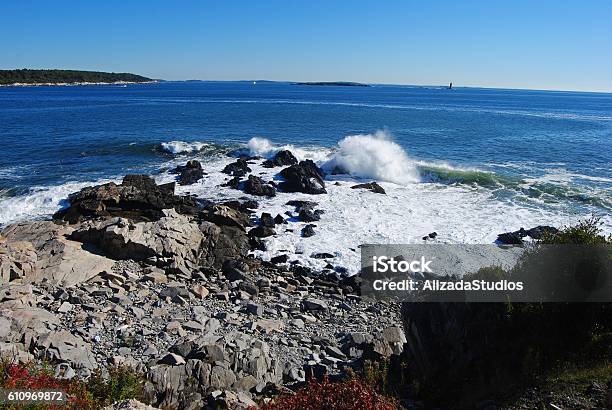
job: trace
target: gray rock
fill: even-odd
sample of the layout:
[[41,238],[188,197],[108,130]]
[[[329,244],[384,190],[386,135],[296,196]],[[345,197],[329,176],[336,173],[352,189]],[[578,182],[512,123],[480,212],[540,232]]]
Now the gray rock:
[[44,280],[54,284],[60,284],[71,286],[87,281],[104,271],[110,271],[114,262],[107,258],[84,250],[81,243],[68,239],[74,228],[61,226],[49,221],[39,221],[9,225],[0,232],[0,237],[4,238],[4,244],[0,244],[0,282],[5,283],[17,278],[25,278],[32,282],[39,282]]
[[247,304],[246,309],[247,307],[247,312],[253,315],[258,316],[262,316],[264,312],[264,306],[256,303],[251,302]]
[[220,366],[213,366],[210,377],[210,386],[214,388],[229,389],[236,381],[236,377],[234,373],[230,370],[224,368]]
[[174,209],[166,209],[161,211],[163,216],[155,222],[143,222],[135,223],[122,218],[113,218],[107,221],[99,222],[89,221],[83,224],[83,227],[73,233],[72,237],[80,241],[97,245],[101,250],[114,259],[128,259],[140,261],[155,257],[159,260],[166,258],[176,264],[178,268],[183,268],[188,270],[192,267],[197,266],[200,252],[200,248],[204,239],[204,235],[197,224],[191,222],[189,217],[178,214]]
[[174,353],[169,353],[166,355],[157,362],[160,364],[164,364],[173,366],[182,365],[186,363],[184,358]]
[[307,311],[325,311],[329,309],[329,308],[326,302],[322,300],[313,298],[306,298],[302,300],[302,308]]

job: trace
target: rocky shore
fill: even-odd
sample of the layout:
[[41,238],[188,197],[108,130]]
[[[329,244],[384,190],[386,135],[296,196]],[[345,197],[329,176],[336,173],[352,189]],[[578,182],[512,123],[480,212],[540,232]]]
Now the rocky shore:
[[[126,175],[123,181],[85,188],[69,196],[69,206],[56,213],[51,220],[26,222],[5,226],[0,232],[0,355],[21,362],[44,360],[52,364],[56,377],[86,379],[96,371],[106,372],[114,366],[127,366],[145,377],[143,400],[158,409],[251,408],[302,385],[311,377],[343,377],[352,372],[362,372],[369,363],[392,364],[398,372],[424,382],[469,380],[475,402],[502,384],[508,374],[495,367],[489,376],[473,369],[487,369],[493,361],[482,356],[483,351],[498,359],[497,348],[507,342],[507,313],[488,308],[482,304],[406,304],[362,298],[360,275],[349,275],[344,267],[334,264],[334,255],[323,251],[312,253],[309,257],[326,263],[323,269],[311,270],[281,252],[267,261],[255,257],[255,253],[266,249],[266,239],[293,228],[304,237],[315,236],[323,211],[317,208],[317,198],[327,194],[324,172],[311,160],[298,161],[290,151],[280,151],[271,159],[240,157],[221,170],[228,176],[222,185],[245,192],[244,199],[218,202],[175,193],[176,184],[189,186],[206,176],[199,161],[190,161],[174,170],[176,182],[158,184],[148,175]],[[259,202],[275,196],[279,192],[311,195],[312,200],[293,199],[286,202],[286,212],[275,215],[259,211]],[[558,232],[554,227],[542,226],[498,235],[499,243],[520,243],[527,237],[534,239]],[[266,180],[250,171],[257,160],[266,168],[278,168],[278,179]],[[501,359],[511,368],[525,343],[520,337]],[[612,385],[590,396],[567,403],[594,403],[612,391]],[[350,187],[386,196],[385,190],[374,181]],[[424,408],[422,401],[402,402],[407,408]],[[112,408],[146,408],[128,401]],[[527,403],[541,403],[542,397],[520,399]],[[438,233],[432,232],[422,240],[435,241]],[[414,386],[406,388],[404,396],[411,396]],[[491,335],[491,322],[500,328]],[[452,393],[468,397],[468,392]]]
[[[53,220],[20,223],[4,227],[0,233],[0,348],[3,355],[22,361],[46,359],[55,365],[57,377],[88,377],[93,370],[125,364],[146,375],[145,397],[152,405],[160,408],[246,407],[315,376],[343,374],[349,368],[360,369],[366,359],[376,360],[402,354],[405,341],[398,304],[363,300],[359,295],[359,277],[336,272],[332,266],[317,273],[290,261],[284,254],[268,262],[254,258],[249,252],[266,246],[262,238],[275,234],[275,228],[288,225],[287,216],[258,215],[256,197],[273,196],[277,189],[314,194],[325,193],[324,173],[310,161],[297,162],[291,153],[284,151],[268,162],[266,167],[287,166],[281,172],[286,179],[278,186],[249,174],[247,159],[239,159],[225,170],[229,181],[252,196],[243,201],[216,203],[174,194],[175,183],[160,185],[146,175],[127,175],[121,184],[112,183],[83,189],[69,197],[70,206],[54,215]],[[314,202],[297,201],[288,203],[287,211],[303,221],[317,221],[319,213]],[[203,176],[197,161],[192,161],[176,170],[179,184],[191,184]],[[322,259],[334,257],[323,253],[311,257]]]

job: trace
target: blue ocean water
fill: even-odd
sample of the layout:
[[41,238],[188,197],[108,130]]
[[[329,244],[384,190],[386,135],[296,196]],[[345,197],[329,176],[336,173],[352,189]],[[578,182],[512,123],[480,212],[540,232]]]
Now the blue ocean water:
[[[0,224],[10,222],[16,198],[28,199],[32,194],[79,182],[93,182],[136,172],[155,174],[174,156],[160,145],[172,141],[212,143],[219,152],[245,144],[251,137],[258,136],[280,145],[291,144],[309,149],[334,148],[346,135],[371,134],[381,129],[401,146],[419,170],[421,180],[447,186],[466,185],[492,190],[491,200],[523,202],[533,200],[543,204],[561,205],[565,213],[609,215],[612,205],[612,94],[490,89],[397,86],[352,87],[330,86],[312,86],[259,81],[254,82],[168,82],[127,86],[11,87],[0,88],[0,134],[3,149],[0,158],[0,211]],[[44,206],[21,213],[22,217],[43,216],[53,207],[61,206],[57,195],[49,194]],[[199,156],[215,154],[207,150]]]

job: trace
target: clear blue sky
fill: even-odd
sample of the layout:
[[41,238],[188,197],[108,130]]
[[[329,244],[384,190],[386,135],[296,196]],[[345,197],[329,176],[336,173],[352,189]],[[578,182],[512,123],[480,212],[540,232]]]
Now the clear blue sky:
[[208,79],[212,80],[257,79],[305,81],[327,81],[340,80],[379,83],[415,84],[443,84],[451,81],[460,86],[612,91],[612,0],[543,0],[363,1],[317,0],[229,1],[107,1],[61,1],[3,0],[0,5],[0,68],[66,68],[132,72],[162,79]]

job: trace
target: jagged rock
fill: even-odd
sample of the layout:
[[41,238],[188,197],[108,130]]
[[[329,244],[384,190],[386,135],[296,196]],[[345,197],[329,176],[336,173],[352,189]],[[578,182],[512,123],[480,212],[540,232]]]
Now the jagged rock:
[[264,309],[263,305],[251,302],[247,304],[246,309],[247,307],[247,312],[253,315],[258,316],[262,316],[264,311]]
[[257,296],[259,292],[259,288],[257,286],[250,282],[244,281],[242,281],[238,286],[239,289],[253,296]]
[[545,233],[554,234],[558,232],[558,229],[554,227],[550,226],[537,226],[535,227],[530,229],[526,231],[527,235],[533,239],[541,239],[542,237]]
[[321,194],[326,193],[324,179],[324,172],[311,160],[305,160],[282,170],[280,174],[285,180],[279,185],[282,190],[286,192],[300,192],[310,194]]
[[0,243],[0,284],[7,283],[14,280],[22,278],[27,279],[36,276],[38,257],[34,246],[31,242],[23,241],[15,241],[8,243]]
[[101,222],[89,221],[72,234],[73,238],[85,243],[94,244],[108,256],[117,259],[145,260],[154,257],[159,259],[168,258],[180,269],[188,270],[198,266],[200,248],[205,238],[200,228],[187,217],[179,214],[173,209],[162,210],[162,218],[154,222],[140,222],[136,223],[122,218],[114,218]]
[[230,370],[220,366],[213,366],[210,377],[210,386],[214,388],[229,389],[236,381],[236,377],[234,373]]
[[265,242],[261,239],[260,238],[251,236],[250,238],[249,236],[249,243],[251,250],[255,250],[266,251],[267,248]]
[[273,228],[275,225],[275,221],[272,217],[271,214],[263,212],[260,218],[260,225]]
[[503,233],[498,235],[497,240],[498,241],[504,244],[516,245],[524,243],[523,242],[522,238],[524,237],[520,235],[518,231],[516,232],[511,232]]
[[372,192],[382,194],[386,194],[385,190],[378,183],[373,181],[374,182],[359,184],[355,185],[350,188],[353,189],[366,189],[371,191]]
[[122,184],[118,185],[113,182],[97,186],[84,188],[80,191],[69,196],[70,207],[56,213],[53,219],[61,219],[74,224],[85,219],[99,217],[123,217],[138,221],[155,221],[164,216],[162,210],[173,208],[178,212],[185,214],[196,214],[199,209],[198,201],[191,197],[178,196],[174,194],[175,184],[171,183],[157,186],[153,178],[146,175],[125,175]]
[[263,162],[262,166],[269,168],[280,166],[288,166],[293,165],[298,163],[297,159],[290,151],[286,150],[281,150],[275,154],[275,155],[271,160],[267,160]]
[[194,295],[199,299],[203,299],[207,297],[209,294],[209,290],[205,287],[201,285],[195,285],[191,290]]
[[204,240],[200,249],[199,264],[202,266],[212,267],[218,269],[227,261],[246,256],[250,249],[249,236],[248,238],[243,228],[231,226],[218,226],[209,222],[201,222],[199,228],[204,235]]
[[239,228],[245,232],[247,227],[251,226],[249,215],[232,207],[225,205],[219,205],[215,204],[207,207],[198,215],[201,220],[208,221],[220,226],[231,226]]
[[246,160],[242,158],[238,158],[234,163],[231,163],[224,167],[222,171],[224,173],[236,177],[242,177],[251,171]]
[[250,175],[245,183],[244,188],[245,193],[257,196],[275,197],[276,191],[274,187],[265,183],[260,177]]
[[56,363],[64,362],[69,363],[71,367],[78,370],[83,375],[89,375],[90,372],[98,367],[97,363],[91,351],[90,344],[84,341],[80,337],[72,335],[69,331],[61,330],[59,331],[52,331],[41,335],[33,340],[33,348],[36,355]]
[[166,355],[157,362],[160,364],[164,364],[174,366],[181,365],[186,363],[184,358],[179,355],[173,353],[169,353]]
[[391,326],[393,327],[388,327],[383,330],[383,336],[384,340],[390,343],[406,343],[406,338],[402,329],[396,326]]
[[303,210],[314,210],[314,207],[318,205],[318,203],[313,201],[297,200],[291,200],[286,203],[286,205],[293,206],[296,208],[296,212],[298,212],[298,213]]
[[177,297],[181,297],[187,299],[191,298],[190,297],[189,291],[185,288],[181,286],[168,286],[160,292],[159,296],[162,298],[168,298],[173,299]]
[[313,298],[306,298],[302,300],[302,308],[307,311],[323,311],[328,310],[329,307],[328,307],[327,303],[322,300]]
[[221,204],[232,208],[241,212],[249,214],[254,212],[253,210],[258,208],[259,205],[257,201],[250,199],[239,201],[238,200],[226,201]]
[[143,281],[147,281],[152,282],[157,284],[166,283],[168,282],[168,279],[164,272],[160,270],[155,269],[157,270],[153,270],[149,273],[144,275],[142,278]]
[[557,228],[549,226],[537,226],[527,230],[521,227],[518,231],[510,232],[503,233],[498,235],[497,240],[498,241],[504,244],[510,244],[517,245],[523,243],[523,238],[528,236],[534,239],[541,239],[545,233],[554,233],[559,232]]
[[193,184],[199,180],[204,177],[202,166],[200,162],[196,160],[190,160],[183,166],[179,166],[174,169],[173,172],[179,174],[178,180],[180,185],[189,185]]
[[275,224],[282,224],[286,223],[285,219],[279,214],[278,213],[276,217],[275,215],[273,222],[274,221]]
[[303,237],[311,237],[315,235],[315,232],[313,228],[316,226],[312,224],[308,224],[302,229],[302,233],[301,231]]
[[31,282],[39,282],[44,280],[57,284],[61,283],[70,286],[86,281],[104,271],[110,271],[114,262],[107,258],[84,250],[81,243],[67,238],[72,233],[74,228],[61,226],[49,221],[39,221],[9,225],[0,232],[0,236],[4,238],[3,248],[6,253],[0,253],[0,283],[5,283],[14,279]]
[[240,187],[241,180],[240,177],[234,177],[224,182],[226,183],[221,184],[221,186],[228,187],[235,189],[239,189]]
[[315,210],[313,211],[309,209],[303,209],[299,211],[299,220],[305,222],[309,222],[320,221],[320,216],[325,212],[322,210]]

